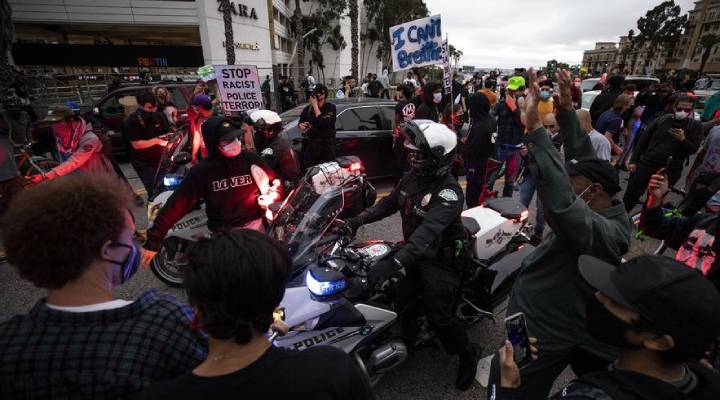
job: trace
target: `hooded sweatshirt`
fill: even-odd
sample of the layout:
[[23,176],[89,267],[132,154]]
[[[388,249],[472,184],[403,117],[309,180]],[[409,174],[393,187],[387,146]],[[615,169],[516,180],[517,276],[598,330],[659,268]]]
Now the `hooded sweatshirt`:
[[217,117],[209,119],[202,127],[203,138],[208,150],[208,158],[203,160],[195,167],[191,169],[182,183],[159,212],[147,234],[148,239],[144,246],[147,250],[158,251],[169,229],[193,208],[199,199],[205,199],[209,230],[214,230],[241,227],[263,216],[263,210],[258,203],[258,197],[262,194],[260,188],[261,182],[256,181],[258,176],[267,178],[267,183],[276,179],[276,174],[257,154],[244,151],[236,157],[228,158],[221,154],[218,147],[220,138],[217,129],[218,124],[224,122],[222,118]]
[[422,102],[417,109],[415,115],[415,119],[419,119],[430,120],[435,122],[439,122],[439,113],[436,105],[433,101],[433,92],[441,87],[439,84],[434,82],[429,82],[423,88],[421,98]]
[[470,114],[471,122],[464,154],[465,159],[488,159],[493,153],[493,145],[491,139],[492,133],[497,131],[497,122],[490,114],[490,102],[487,96],[481,91],[470,96],[468,100],[468,109]]

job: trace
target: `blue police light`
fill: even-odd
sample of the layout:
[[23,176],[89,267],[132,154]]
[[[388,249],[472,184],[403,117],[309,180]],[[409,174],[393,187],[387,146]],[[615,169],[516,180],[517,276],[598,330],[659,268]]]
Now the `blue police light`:
[[181,184],[183,179],[182,176],[174,175],[168,175],[163,178],[163,185],[168,188],[172,188],[177,186]]
[[312,295],[317,296],[317,300],[328,300],[335,297],[347,288],[347,282],[344,275],[337,271],[327,268],[313,267],[308,270],[306,277],[306,284]]

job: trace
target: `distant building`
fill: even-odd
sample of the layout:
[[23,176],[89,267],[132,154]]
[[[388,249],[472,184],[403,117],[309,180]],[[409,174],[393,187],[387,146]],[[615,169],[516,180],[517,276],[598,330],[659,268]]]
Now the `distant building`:
[[611,71],[615,66],[618,49],[616,43],[612,42],[597,42],[594,49],[584,51],[583,60],[583,66],[587,67],[589,74],[596,75]]
[[[701,65],[701,60],[704,50],[700,45],[700,40],[704,35],[709,33],[720,34],[720,0],[700,0],[695,2],[695,8],[688,13],[688,27],[676,46],[673,53],[673,59],[668,64],[668,68],[675,69],[684,69],[699,70]],[[711,54],[707,61],[704,73],[720,73],[720,46],[716,45],[710,50]]]

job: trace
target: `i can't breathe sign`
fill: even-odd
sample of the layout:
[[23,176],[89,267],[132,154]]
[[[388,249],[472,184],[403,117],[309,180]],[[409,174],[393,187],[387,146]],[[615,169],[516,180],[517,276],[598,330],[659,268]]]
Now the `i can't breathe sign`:
[[442,63],[442,38],[441,15],[435,15],[391,27],[389,30],[391,45],[393,65],[393,70],[398,71],[428,65]]
[[262,97],[257,67],[253,65],[215,65],[215,73],[223,108],[226,113],[232,113],[263,108]]

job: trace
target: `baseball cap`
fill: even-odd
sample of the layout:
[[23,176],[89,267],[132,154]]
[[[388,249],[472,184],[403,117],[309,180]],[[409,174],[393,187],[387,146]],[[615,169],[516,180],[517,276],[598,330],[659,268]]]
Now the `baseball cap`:
[[192,105],[201,107],[207,109],[212,109],[212,100],[208,95],[202,94],[197,94],[199,95],[195,95],[192,99]]
[[618,303],[636,312],[651,324],[658,332],[670,334],[676,342],[677,347],[688,351],[692,354],[702,354],[720,334],[720,293],[710,281],[696,271],[669,257],[654,255],[640,255],[616,267],[597,258],[587,255],[581,255],[578,260],[580,274],[592,286]]
[[66,118],[71,117],[74,115],[73,111],[65,105],[56,105],[48,108],[48,114],[44,121],[51,122],[55,122],[60,121]]
[[313,93],[323,94],[327,95],[328,91],[328,89],[325,85],[321,84],[316,84],[314,88]]
[[594,183],[598,183],[602,185],[604,190],[608,195],[613,196],[621,190],[619,183],[619,177],[617,172],[608,161],[592,157],[587,157],[578,159],[572,159],[566,162],[565,167],[569,176],[583,176]]
[[214,117],[207,120],[202,127],[203,137],[210,135],[217,138],[217,141],[224,140],[230,140],[242,137],[244,133],[240,125],[228,118],[218,117]]
[[525,80],[523,77],[519,76],[514,76],[509,79],[507,86],[507,89],[512,90],[514,91],[519,89],[520,87],[524,87],[525,85]]

